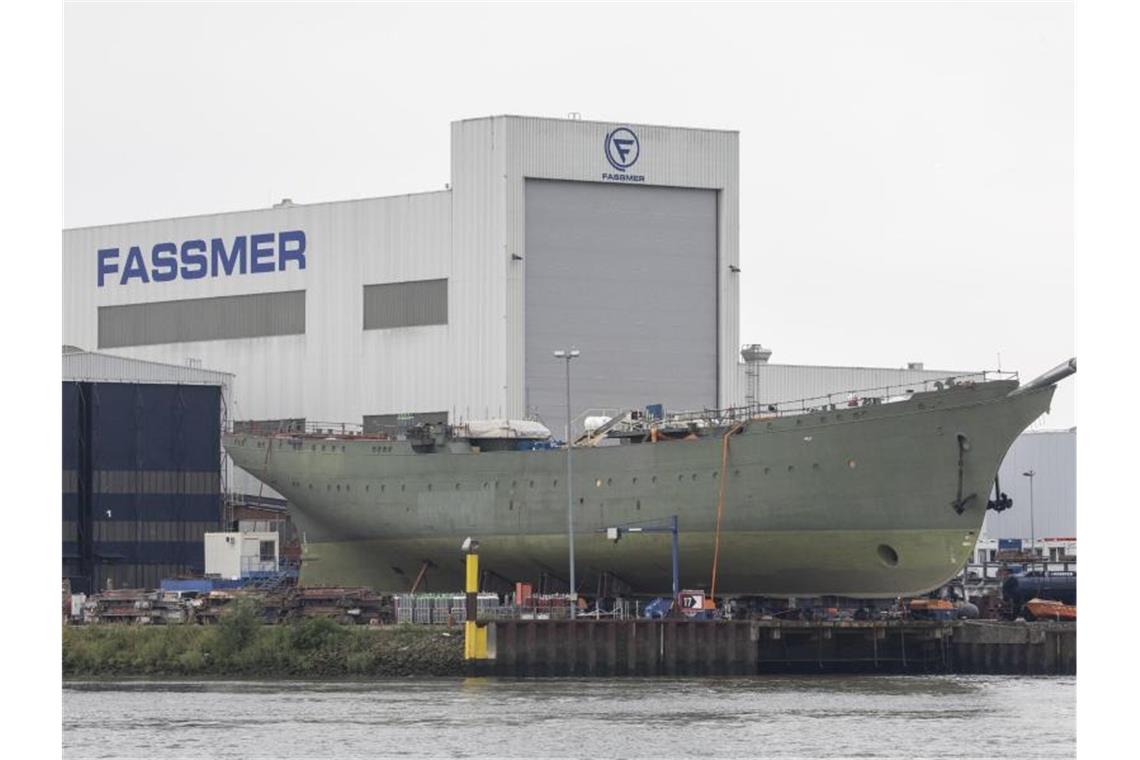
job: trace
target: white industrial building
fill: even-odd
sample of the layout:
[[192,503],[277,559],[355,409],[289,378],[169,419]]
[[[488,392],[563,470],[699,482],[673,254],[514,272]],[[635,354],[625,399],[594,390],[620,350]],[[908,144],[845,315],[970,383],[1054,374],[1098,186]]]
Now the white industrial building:
[[[497,115],[451,124],[451,181],[445,190],[398,196],[304,205],[286,201],[267,209],[69,229],[64,234],[64,343],[150,361],[205,366],[236,375],[241,394],[234,392],[230,420],[348,422],[381,427],[404,421],[536,417],[560,433],[564,416],[564,364],[551,355],[556,348],[576,347],[582,352],[572,365],[574,414],[600,408],[638,408],[657,402],[674,411],[767,402],[928,380],[950,374],[914,367],[894,369],[774,366],[756,354],[746,366],[739,355],[739,133],[726,131]],[[233,473],[234,490],[258,493],[259,487],[244,474]]]
[[309,205],[282,204],[268,209],[65,230],[64,241],[64,343],[175,364],[189,359],[238,375],[243,387],[232,418],[252,420],[291,418],[358,422],[365,416],[445,413],[450,420],[537,415],[557,430],[563,414],[562,368],[550,352],[571,344],[583,352],[575,367],[575,407],[663,404],[672,409],[716,407],[737,397],[738,134],[734,132],[503,116],[453,122],[451,187],[437,192]]
[[989,512],[981,536],[994,539],[1022,539],[1027,547],[1032,537],[1040,543],[1043,538],[1075,538],[1077,534],[1076,505],[1076,464],[1077,430],[1073,428],[1064,430],[1044,430],[1027,432],[1018,437],[1009,450],[999,470],[1000,488],[1013,499],[1013,508],[1000,512]]

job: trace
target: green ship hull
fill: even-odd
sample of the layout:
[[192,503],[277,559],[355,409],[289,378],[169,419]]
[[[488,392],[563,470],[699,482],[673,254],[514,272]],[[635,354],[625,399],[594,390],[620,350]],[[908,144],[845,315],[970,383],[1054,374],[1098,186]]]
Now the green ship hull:
[[[678,516],[681,587],[710,588],[721,482],[725,478],[717,578],[717,595],[890,597],[931,591],[956,575],[974,549],[998,467],[1014,439],[1049,406],[1055,386],[1005,380],[953,386],[891,403],[825,409],[788,416],[754,418],[729,439],[727,467],[721,471],[725,428],[691,439],[573,448],[573,496],[578,590],[593,591],[604,572],[636,593],[668,593],[671,579],[670,535],[645,534],[609,541],[605,528]],[[286,497],[304,545],[301,581],[306,584],[365,585],[382,591],[407,591],[426,561],[427,589],[451,590],[463,588],[462,540],[469,536],[479,539],[482,567],[504,582],[568,578],[566,450],[482,451],[467,440],[451,440],[425,454],[408,441],[355,437],[229,434],[224,445],[235,463]]]

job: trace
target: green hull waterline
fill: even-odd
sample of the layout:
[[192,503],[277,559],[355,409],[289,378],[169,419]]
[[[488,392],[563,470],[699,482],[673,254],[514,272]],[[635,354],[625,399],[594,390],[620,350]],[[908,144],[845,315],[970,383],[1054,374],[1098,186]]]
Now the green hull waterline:
[[[669,534],[633,534],[613,542],[603,532],[608,527],[678,516],[681,586],[708,589],[712,580],[719,489],[725,477],[717,579],[717,595],[890,597],[929,591],[956,576],[975,547],[997,469],[1013,440],[1049,406],[1055,385],[1012,395],[1016,381],[997,381],[916,394],[907,401],[752,421],[729,441],[728,467],[721,473],[722,437],[715,434],[692,440],[574,448],[573,495],[578,589],[592,592],[603,572],[637,593],[668,593],[671,581]],[[286,497],[304,544],[301,582],[312,585],[363,585],[390,592],[406,591],[427,562],[422,589],[452,591],[463,587],[462,540],[469,536],[479,539],[482,568],[503,582],[568,578],[566,451],[484,451],[458,440],[432,453],[417,453],[407,441],[232,434],[224,443],[234,462]]]

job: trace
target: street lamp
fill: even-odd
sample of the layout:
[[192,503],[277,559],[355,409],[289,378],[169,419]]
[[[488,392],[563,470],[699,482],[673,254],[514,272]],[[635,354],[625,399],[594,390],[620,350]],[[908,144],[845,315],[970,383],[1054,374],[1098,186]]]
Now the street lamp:
[[1031,553],[1035,561],[1037,556],[1036,549],[1034,519],[1034,495],[1033,482],[1035,475],[1035,470],[1031,469],[1022,474],[1029,479],[1030,493],[1030,509],[1031,531]]
[[604,529],[611,541],[617,542],[621,537],[623,533],[655,533],[668,532],[672,534],[671,556],[672,566],[672,595],[674,604],[678,603],[680,591],[679,586],[679,540],[678,519],[677,515],[672,515],[668,520],[668,526],[654,525],[666,521],[662,518],[619,526],[611,527]]
[[572,452],[571,429],[570,364],[571,360],[580,356],[580,350],[572,348],[567,350],[560,349],[553,352],[555,358],[564,360],[566,368],[566,418],[565,435],[566,457],[566,479],[568,507],[569,567],[571,600],[570,613],[571,619],[576,618],[577,601],[576,592],[576,579],[574,537],[572,482]]

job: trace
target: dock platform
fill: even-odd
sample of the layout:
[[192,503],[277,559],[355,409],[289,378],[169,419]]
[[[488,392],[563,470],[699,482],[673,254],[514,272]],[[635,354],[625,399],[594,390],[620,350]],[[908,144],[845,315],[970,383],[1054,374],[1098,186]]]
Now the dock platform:
[[747,675],[774,673],[948,673],[1072,675],[1076,672],[1076,623],[977,621],[861,621],[815,622],[792,621],[580,620],[500,620],[487,623],[487,659],[468,661],[468,671],[474,674],[508,676],[646,676]]

